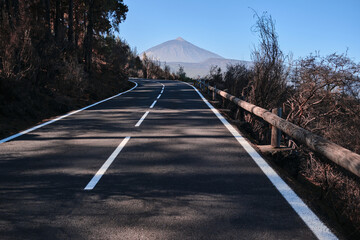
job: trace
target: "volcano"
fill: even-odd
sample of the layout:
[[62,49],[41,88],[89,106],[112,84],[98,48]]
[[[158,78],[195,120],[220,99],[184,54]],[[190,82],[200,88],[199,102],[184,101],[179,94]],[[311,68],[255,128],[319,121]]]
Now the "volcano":
[[141,58],[144,52],[149,59],[160,61],[163,65],[165,63],[170,66],[171,70],[175,72],[179,69],[180,66],[183,66],[187,76],[194,78],[195,77],[200,77],[204,76],[208,74],[211,66],[217,66],[222,68],[222,70],[225,70],[227,65],[232,64],[243,64],[248,66],[250,62],[244,61],[231,59],[227,59],[217,54],[199,47],[187,41],[180,37],[170,40],[165,42],[148,49],[141,54]]

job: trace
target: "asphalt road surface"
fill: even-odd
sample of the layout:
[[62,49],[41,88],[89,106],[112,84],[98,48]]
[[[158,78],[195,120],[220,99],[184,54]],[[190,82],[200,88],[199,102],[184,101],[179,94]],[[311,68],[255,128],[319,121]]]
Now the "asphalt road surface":
[[210,109],[195,89],[185,83],[174,81],[134,80],[139,85],[131,91],[61,119],[0,144],[0,239],[317,239],[335,239],[334,235],[320,221],[247,144],[245,140],[214,110]]

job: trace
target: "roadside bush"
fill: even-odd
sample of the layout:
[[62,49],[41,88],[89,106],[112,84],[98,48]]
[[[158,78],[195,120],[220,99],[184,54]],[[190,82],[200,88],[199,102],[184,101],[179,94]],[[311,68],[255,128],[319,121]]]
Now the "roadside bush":
[[359,97],[360,81],[359,75],[360,71],[360,65],[353,62],[345,55],[332,54],[326,57],[321,57],[318,55],[311,55],[303,59],[298,60],[291,77],[291,81],[293,89],[291,96],[286,100],[287,112],[287,120],[288,120],[310,131],[323,136],[353,151],[360,153],[360,101]]
[[235,96],[244,96],[248,95],[248,89],[250,80],[251,81],[253,73],[251,69],[248,68],[244,65],[238,64],[236,65],[228,65],[226,71],[224,75],[224,82],[225,88],[229,90],[229,94],[230,93]]
[[210,85],[215,86],[219,89],[225,89],[225,85],[223,80],[223,76],[221,68],[215,65],[216,66],[211,66],[209,74],[206,77],[206,78],[209,82]]

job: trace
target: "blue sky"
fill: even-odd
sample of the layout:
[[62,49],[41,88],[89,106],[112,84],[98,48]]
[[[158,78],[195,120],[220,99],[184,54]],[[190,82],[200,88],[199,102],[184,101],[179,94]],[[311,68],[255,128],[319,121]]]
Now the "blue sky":
[[322,55],[327,55],[335,52],[344,53],[349,47],[348,56],[356,62],[360,62],[360,0],[244,0],[224,0],[220,1],[210,0],[124,0],[129,9],[126,21],[120,25],[120,37],[126,40],[132,48],[136,47],[139,53],[149,48],[168,40],[174,39],[180,36],[186,40],[198,46],[218,54],[226,58],[245,60],[251,60],[251,51],[258,43],[258,36],[250,30],[255,23],[254,12],[250,8],[255,10],[260,14],[266,10],[276,21],[276,29],[279,36],[280,46],[284,53],[292,53],[295,59],[306,56],[317,51]]

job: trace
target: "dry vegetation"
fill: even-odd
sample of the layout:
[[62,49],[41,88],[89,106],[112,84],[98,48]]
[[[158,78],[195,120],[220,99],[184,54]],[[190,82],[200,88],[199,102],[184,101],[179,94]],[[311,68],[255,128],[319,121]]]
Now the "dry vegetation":
[[[324,57],[315,54],[292,62],[281,52],[278,42],[278,38],[272,18],[264,13],[261,17],[256,14],[257,22],[254,29],[259,35],[260,41],[259,47],[253,51],[253,67],[249,69],[242,65],[228,66],[224,73],[216,66],[212,68],[207,78],[210,84],[220,89],[224,89],[231,94],[240,97],[246,101],[267,109],[283,107],[283,117],[296,124],[355,152],[360,154],[360,64],[355,63],[344,54],[334,54]],[[350,239],[360,239],[360,179],[338,166],[311,151],[287,136],[283,136],[282,143],[293,147],[293,151],[285,152],[278,152],[272,155],[272,161],[279,167],[285,170],[290,177],[311,191],[306,191],[307,199],[311,201],[313,206],[329,216],[341,226],[345,235]],[[241,123],[242,130],[247,132],[257,144],[269,144],[269,124],[248,113],[245,113],[245,122]],[[236,107],[230,103],[227,107],[232,108],[235,117]]]
[[326,57],[321,57],[317,55],[304,58],[297,61],[291,77],[292,86],[291,95],[286,101],[287,119],[304,128],[321,135],[355,152],[360,152],[360,103],[359,99],[360,81],[359,77],[360,65],[353,62],[344,55],[333,54]]
[[125,42],[114,36],[120,23],[125,20],[128,9],[122,0],[109,0],[105,1],[93,0],[50,0],[18,1],[0,0],[0,137],[5,137],[13,133],[30,126],[46,118],[57,115],[112,95],[129,87],[127,80],[129,76],[138,77],[165,78],[169,77],[169,68],[162,69],[159,65],[151,61],[142,61],[137,55]]
[[140,77],[148,79],[168,79],[172,80],[177,79],[180,77],[174,73],[170,73],[170,67],[165,63],[163,69],[160,61],[158,61],[149,59],[145,53],[143,53],[142,60],[143,66],[142,70],[139,74]]

